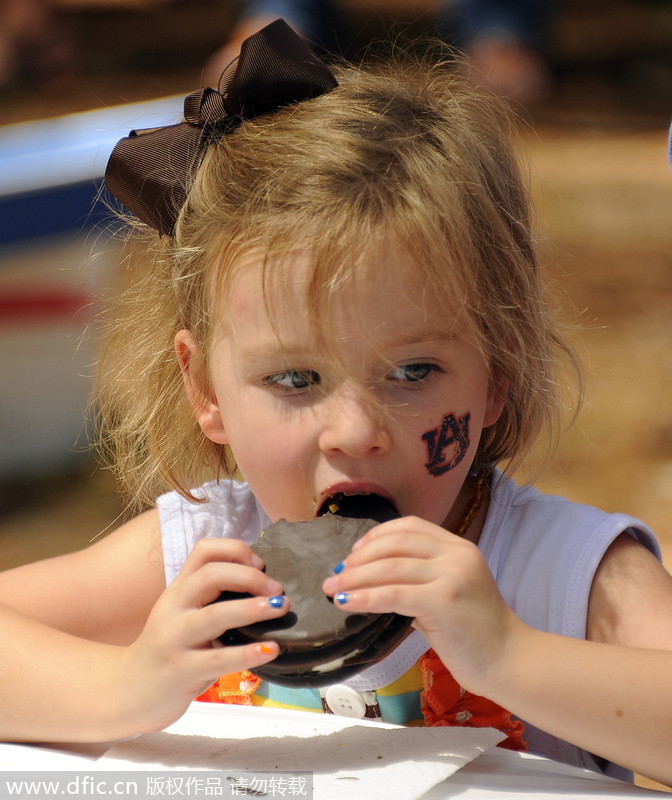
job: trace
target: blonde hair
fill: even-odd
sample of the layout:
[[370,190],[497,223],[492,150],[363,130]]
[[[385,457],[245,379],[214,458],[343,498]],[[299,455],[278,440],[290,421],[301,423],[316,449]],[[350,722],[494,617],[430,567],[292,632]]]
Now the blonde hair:
[[130,284],[115,307],[103,357],[99,398],[102,443],[111,453],[120,477],[137,502],[152,502],[157,493],[170,487],[189,497],[192,489],[205,479],[234,474],[235,466],[227,449],[208,440],[199,429],[185,393],[172,342],[178,329],[188,329],[207,355],[214,305],[243,255],[259,248],[267,255],[268,278],[273,279],[273,264],[297,249],[310,251],[313,269],[307,308],[314,331],[327,341],[330,300],[336,287],[366,268],[377,278],[361,257],[362,242],[373,248],[391,234],[414,256],[425,293],[462,307],[494,375],[508,381],[507,399],[499,421],[483,432],[475,465],[518,464],[542,430],[558,433],[563,403],[558,392],[567,364],[581,380],[577,362],[546,302],[533,240],[527,194],[511,144],[515,128],[506,104],[474,88],[460,61],[434,57],[397,59],[359,67],[345,65],[332,68],[340,86],[330,93],[242,123],[211,146],[198,170],[172,237],[160,238],[148,231],[147,260],[140,266],[136,247],[126,255]]

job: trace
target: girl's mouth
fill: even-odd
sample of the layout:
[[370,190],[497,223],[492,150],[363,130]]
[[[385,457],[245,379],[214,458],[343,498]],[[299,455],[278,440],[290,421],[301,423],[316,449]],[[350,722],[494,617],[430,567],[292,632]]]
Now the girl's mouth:
[[369,518],[381,522],[399,517],[398,512],[388,500],[374,493],[338,492],[327,497],[320,507],[317,516],[322,516],[329,513],[354,518]]

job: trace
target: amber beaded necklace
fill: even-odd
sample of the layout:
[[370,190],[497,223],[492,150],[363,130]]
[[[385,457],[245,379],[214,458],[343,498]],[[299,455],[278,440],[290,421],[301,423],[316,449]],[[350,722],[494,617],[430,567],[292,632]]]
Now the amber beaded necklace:
[[471,524],[481,508],[485,492],[489,472],[485,467],[479,471],[471,490],[468,503],[459,525],[456,531],[454,531],[455,535],[461,537],[465,536]]

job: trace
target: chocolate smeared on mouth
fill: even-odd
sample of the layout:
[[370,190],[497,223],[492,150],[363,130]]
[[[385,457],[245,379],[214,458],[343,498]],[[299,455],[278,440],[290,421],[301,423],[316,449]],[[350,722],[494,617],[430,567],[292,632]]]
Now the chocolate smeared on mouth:
[[[338,494],[327,499],[320,509],[321,516],[305,522],[289,522],[283,519],[269,526],[251,548],[264,560],[266,573],[280,582],[292,603],[291,610],[284,616],[277,619],[259,622],[228,631],[219,638],[224,645],[231,645],[270,640],[279,642],[280,654],[277,659],[253,670],[260,677],[286,686],[317,687],[345,680],[388,654],[409,632],[412,619],[392,613],[384,614],[348,613],[336,608],[322,590],[323,579],[350,553],[353,543],[378,524],[400,516],[387,500],[375,494]],[[225,600],[248,596],[225,591],[218,600]]]

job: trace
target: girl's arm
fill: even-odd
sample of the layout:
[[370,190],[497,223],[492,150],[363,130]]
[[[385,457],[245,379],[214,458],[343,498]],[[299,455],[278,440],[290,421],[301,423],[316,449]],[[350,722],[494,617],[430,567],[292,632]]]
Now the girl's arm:
[[[533,725],[608,760],[662,782],[672,784],[672,766],[669,747],[672,736],[672,578],[649,552],[625,534],[612,545],[595,577],[589,608],[588,635],[593,641],[578,640],[534,630],[522,622],[504,603],[486,563],[476,546],[420,519],[405,518],[380,525],[365,536],[345,561],[345,569],[326,580],[324,590],[351,612],[396,612],[411,616],[459,683],[470,692],[487,697]],[[338,601],[339,593],[345,593],[344,604]]]
[[90,640],[118,644],[128,644],[135,640],[143,628],[151,609],[165,588],[164,568],[158,514],[155,509],[138,516],[85,549],[70,554],[36,562],[0,573],[0,601],[49,626]]
[[[508,647],[501,674],[492,673],[493,690],[507,709],[515,706],[517,715],[587,750],[668,785],[672,785],[672,763],[669,756],[672,732],[672,579],[650,552],[624,533],[609,549],[596,574],[591,593],[588,620],[588,642],[541,633],[518,624]],[[515,656],[516,649],[534,654],[529,663]]]
[[672,766],[670,762],[670,743],[672,739],[672,651],[632,648],[567,638],[526,628],[511,638],[511,654],[497,663],[497,673],[483,683],[483,693],[529,722],[588,751],[662,783],[672,786]]
[[[212,641],[228,628],[287,613],[288,601],[280,610],[267,602],[270,596],[281,593],[282,588],[262,573],[258,559],[243,542],[217,539],[199,541],[175,581],[165,589],[156,512],[148,512],[84,551],[0,573],[0,739],[15,741],[107,741],[164,727],[182,714],[190,702],[221,675],[266,663],[277,655],[277,646],[212,647]],[[253,594],[252,598],[212,604],[225,589]]]

